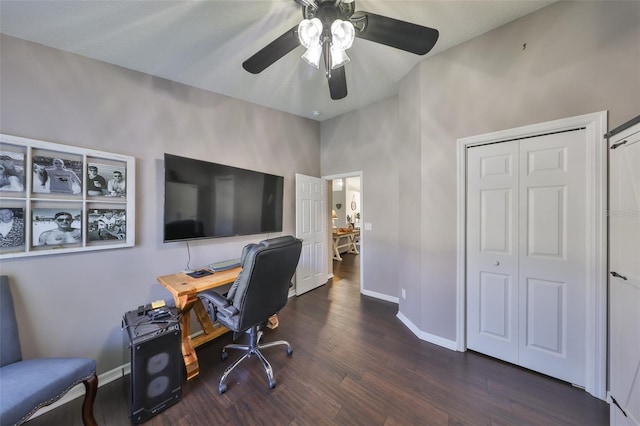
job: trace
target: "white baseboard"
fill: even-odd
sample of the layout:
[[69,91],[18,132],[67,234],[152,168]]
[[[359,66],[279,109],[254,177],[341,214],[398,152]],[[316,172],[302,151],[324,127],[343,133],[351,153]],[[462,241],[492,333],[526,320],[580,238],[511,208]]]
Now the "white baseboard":
[[454,341],[430,334],[422,331],[405,316],[401,313],[398,313],[396,317],[420,339],[451,350],[456,351],[457,349],[457,343]]
[[362,292],[363,295],[391,302],[398,304],[399,303],[399,299],[398,297],[394,297],[380,293],[374,292],[367,290],[363,289]]
[[[423,332],[405,316],[401,313],[398,313],[396,317],[420,339],[454,351],[457,351],[457,342]],[[362,290],[362,294],[368,296],[394,303],[399,304],[399,298],[390,296],[383,294],[366,290]]]

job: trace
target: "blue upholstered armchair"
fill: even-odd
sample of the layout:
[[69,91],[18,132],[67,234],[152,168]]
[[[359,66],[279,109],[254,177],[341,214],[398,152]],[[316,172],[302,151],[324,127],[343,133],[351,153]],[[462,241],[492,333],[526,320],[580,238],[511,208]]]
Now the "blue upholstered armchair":
[[46,358],[23,360],[21,351],[17,324],[12,297],[7,276],[0,276],[0,426],[22,424],[40,408],[51,404],[59,399],[78,383],[85,383],[85,396],[82,408],[82,418],[85,425],[97,425],[93,413],[93,405],[97,391],[96,363],[93,359],[79,358]]

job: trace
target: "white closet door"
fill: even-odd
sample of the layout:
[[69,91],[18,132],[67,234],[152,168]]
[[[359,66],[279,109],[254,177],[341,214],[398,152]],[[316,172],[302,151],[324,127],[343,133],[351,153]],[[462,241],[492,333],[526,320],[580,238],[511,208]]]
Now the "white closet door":
[[580,385],[585,386],[585,305],[586,301],[585,270],[586,255],[584,234],[586,218],[585,133],[580,130],[470,148],[468,152],[467,191],[467,344],[468,348]]
[[581,386],[585,386],[585,346],[586,268],[587,256],[585,234],[587,204],[586,199],[586,160],[585,129],[527,139],[520,142],[520,180],[519,277],[519,307],[520,365]]
[[516,141],[470,148],[468,152],[467,266],[467,348],[513,363],[518,363],[518,234],[518,145]]
[[609,216],[610,236],[610,341],[610,395],[623,410],[626,416],[615,406],[611,405],[611,425],[640,425],[640,123],[630,129],[618,135],[610,141],[610,147],[618,144],[616,148],[610,150],[610,202]]

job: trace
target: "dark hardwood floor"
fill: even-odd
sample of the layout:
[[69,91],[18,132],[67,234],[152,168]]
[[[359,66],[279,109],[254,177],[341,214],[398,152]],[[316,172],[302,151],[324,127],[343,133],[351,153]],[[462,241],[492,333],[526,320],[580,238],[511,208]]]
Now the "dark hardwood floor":
[[[237,357],[233,350],[226,361],[220,361],[220,348],[232,340],[229,334],[198,349],[201,376],[183,384],[183,400],[144,423],[152,426],[171,425],[502,425],[608,425],[609,408],[607,404],[568,384],[473,352],[459,353],[419,340],[396,318],[397,305],[359,295],[357,255],[344,255],[344,262],[334,262],[334,278],[327,284],[297,298],[291,298],[279,315],[280,325],[276,330],[266,330],[264,341],[286,339],[293,345],[293,354],[289,357],[282,346],[265,352],[273,367],[278,386],[270,391],[262,369],[256,357],[248,359],[230,375],[228,390],[222,395],[217,394],[217,382],[225,367]],[[100,425],[129,425],[128,377],[99,388],[94,411]],[[46,425],[81,425],[80,408],[82,397],[29,421],[29,426]]]

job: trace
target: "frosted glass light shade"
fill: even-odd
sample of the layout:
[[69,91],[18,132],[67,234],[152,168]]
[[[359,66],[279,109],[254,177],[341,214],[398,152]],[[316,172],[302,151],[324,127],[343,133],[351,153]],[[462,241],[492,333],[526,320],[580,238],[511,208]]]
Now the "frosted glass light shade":
[[317,69],[319,69],[319,63],[322,52],[322,45],[318,44],[315,46],[313,46],[307,49],[305,53],[302,55],[302,59],[309,64],[313,66]]
[[331,24],[332,44],[333,45],[343,50],[347,50],[352,46],[355,36],[355,30],[353,24],[350,22],[337,19]]
[[340,67],[344,65],[350,61],[350,59],[344,50],[339,48],[334,45],[332,45],[330,49],[331,59],[331,69],[335,69]]
[[302,20],[298,27],[298,35],[300,42],[305,48],[310,49],[314,46],[321,44],[320,39],[322,32],[322,25],[321,21],[317,18],[312,18],[311,20],[307,19]]

